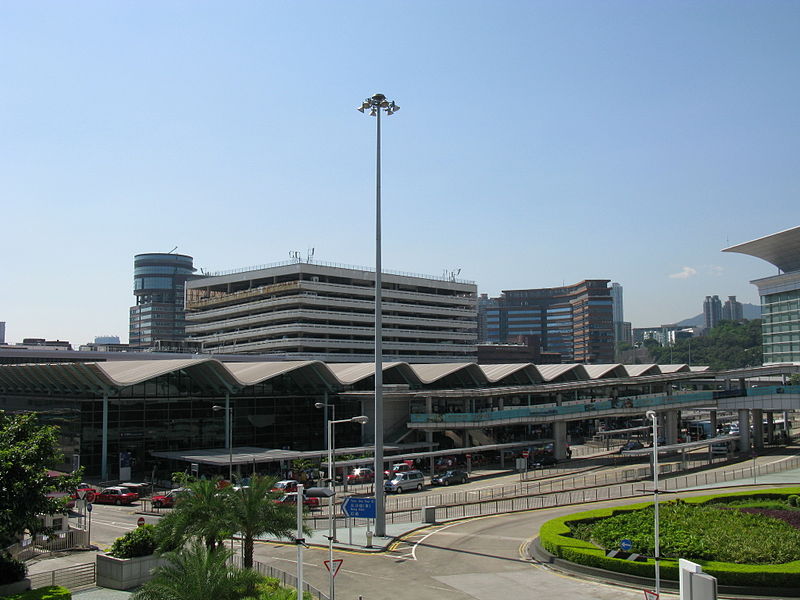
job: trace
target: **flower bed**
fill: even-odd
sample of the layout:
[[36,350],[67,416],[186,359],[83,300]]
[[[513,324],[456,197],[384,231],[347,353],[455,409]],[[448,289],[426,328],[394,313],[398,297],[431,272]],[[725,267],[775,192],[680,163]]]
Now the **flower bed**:
[[[713,523],[709,524],[712,542],[698,537],[699,525],[682,530],[666,528],[668,535],[681,542],[672,547],[674,554],[665,558],[662,545],[661,578],[677,580],[678,576],[678,558],[687,558],[702,565],[705,572],[717,578],[720,585],[745,586],[800,587],[800,555],[793,554],[794,550],[780,554],[781,547],[800,544],[800,532],[784,523],[761,515],[740,514],[739,518],[749,523],[749,533],[738,527],[715,528]],[[632,520],[642,525],[652,520],[652,503],[639,503],[614,509],[601,509],[570,515],[549,521],[540,530],[540,543],[543,548],[558,557],[575,563],[642,577],[654,578],[654,561],[636,562],[606,556],[606,550],[586,539],[580,539],[573,534],[573,527],[581,535],[581,527],[620,515],[639,512]],[[730,536],[741,533],[739,540],[727,539],[727,546],[739,544],[744,552],[743,556],[756,556],[748,550],[760,548],[769,550],[765,556],[778,556],[784,558],[797,558],[778,564],[755,564],[715,560],[714,536]],[[748,498],[786,500],[790,494],[798,494],[799,488],[785,488],[777,490],[720,494],[691,498],[674,505],[682,505],[688,515],[692,506],[710,507],[728,500]],[[652,550],[652,524],[648,534],[634,529],[626,530],[620,526],[626,520],[620,519],[617,523],[609,520],[604,540],[616,543],[627,537],[639,543],[643,551]],[[643,517],[642,511],[649,508],[649,519]],[[725,517],[737,518],[736,513]],[[696,558],[698,552],[705,558]],[[776,536],[787,543],[781,543]]]

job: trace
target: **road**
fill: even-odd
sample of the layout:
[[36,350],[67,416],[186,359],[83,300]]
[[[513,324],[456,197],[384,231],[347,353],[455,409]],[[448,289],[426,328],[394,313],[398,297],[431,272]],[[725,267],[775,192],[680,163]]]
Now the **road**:
[[[336,594],[338,598],[373,600],[494,600],[500,598],[579,598],[589,600],[642,600],[642,591],[561,575],[527,559],[527,546],[537,534],[540,524],[552,518],[581,509],[575,506],[477,518],[423,529],[409,535],[396,544],[386,553],[375,554],[335,551],[335,557],[345,560],[336,579]],[[295,567],[295,548],[291,545],[264,543],[257,545],[255,559],[293,573]],[[322,562],[329,557],[326,549],[312,548],[305,551],[304,559],[305,579],[322,591],[328,591],[328,574]],[[590,508],[598,508],[611,503],[592,503]]]

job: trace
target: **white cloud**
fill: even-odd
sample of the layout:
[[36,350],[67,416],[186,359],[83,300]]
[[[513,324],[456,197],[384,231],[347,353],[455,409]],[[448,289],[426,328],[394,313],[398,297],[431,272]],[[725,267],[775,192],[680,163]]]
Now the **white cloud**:
[[669,278],[678,279],[687,279],[697,274],[697,270],[693,268],[688,266],[684,266],[680,272],[671,274],[670,273]]

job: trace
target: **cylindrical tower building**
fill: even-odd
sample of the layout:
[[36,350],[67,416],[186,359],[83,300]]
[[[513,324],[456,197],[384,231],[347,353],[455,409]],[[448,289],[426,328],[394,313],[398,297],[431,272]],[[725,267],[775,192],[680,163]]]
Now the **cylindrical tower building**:
[[193,278],[194,270],[192,256],[168,253],[149,253],[136,255],[134,262],[134,293],[137,305],[130,307],[130,319],[129,342],[131,349],[143,349],[180,350],[185,336],[185,323],[184,294],[186,280]]

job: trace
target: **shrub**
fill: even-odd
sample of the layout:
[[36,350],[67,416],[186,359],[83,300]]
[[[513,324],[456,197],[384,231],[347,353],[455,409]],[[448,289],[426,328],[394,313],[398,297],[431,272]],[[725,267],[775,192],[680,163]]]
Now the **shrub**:
[[23,580],[27,573],[27,568],[25,564],[20,561],[0,553],[0,584],[5,584],[14,583]]
[[155,534],[155,526],[150,524],[146,524],[130,531],[115,540],[111,548],[108,552],[108,555],[119,558],[131,558],[152,555],[155,551],[156,547]]
[[798,500],[800,500],[800,496],[796,495],[797,494],[793,494],[788,496],[788,502],[789,506],[794,507],[798,507]]
[[65,587],[57,586],[47,586],[31,590],[7,597],[7,600],[71,600],[72,596],[71,591]]
[[[643,563],[606,557],[605,551],[585,539],[577,539],[570,534],[570,529],[580,522],[586,523],[597,522],[610,517],[652,507],[652,503],[640,503],[614,509],[599,509],[565,516],[548,521],[540,529],[539,538],[541,546],[549,552],[563,559],[577,563],[613,571],[651,578],[654,576],[654,564],[652,558]],[[800,587],[800,559],[780,564],[741,564],[697,559],[705,572],[717,578],[720,585],[779,588]],[[702,505],[713,506],[739,499],[753,498],[786,501],[788,494],[798,494],[797,486],[755,493],[751,491],[693,497],[679,503],[665,503],[661,505],[681,508],[686,505]],[[661,558],[661,574],[663,579],[677,579],[678,563],[677,559]],[[755,540],[752,534],[744,545],[749,545]],[[633,537],[634,533],[626,532],[624,537]],[[770,534],[765,533],[759,537],[766,537]]]

